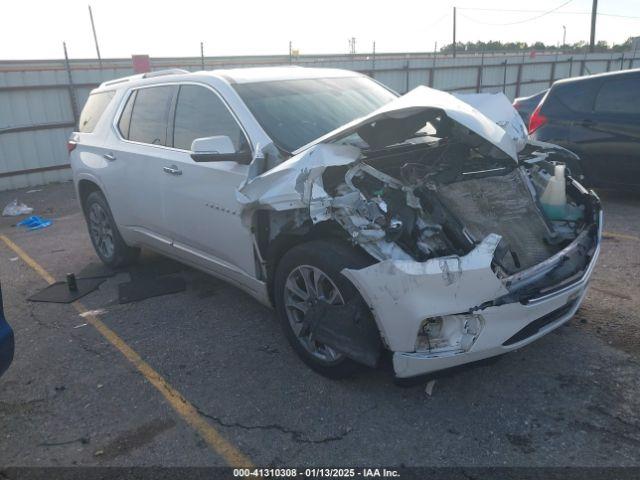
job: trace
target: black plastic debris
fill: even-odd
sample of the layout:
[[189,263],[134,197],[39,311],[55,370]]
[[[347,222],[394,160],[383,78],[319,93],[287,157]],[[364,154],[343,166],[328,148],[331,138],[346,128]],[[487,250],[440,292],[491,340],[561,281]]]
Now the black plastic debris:
[[36,293],[27,299],[28,301],[37,302],[62,303],[70,303],[79,299],[97,289],[106,279],[104,278],[76,278],[74,274],[68,274],[66,281],[57,282]]
[[136,276],[132,275],[132,280],[129,282],[125,282],[118,285],[119,304],[123,304],[138,301],[153,297],[176,293],[186,290],[186,282],[181,276],[173,275],[169,275],[157,277],[147,276]]
[[357,297],[343,305],[331,305],[323,301],[319,301],[310,307],[305,317],[305,321],[313,335],[314,339],[337,350],[353,360],[368,366],[375,367],[379,360],[382,349],[378,331],[370,312],[362,300]]

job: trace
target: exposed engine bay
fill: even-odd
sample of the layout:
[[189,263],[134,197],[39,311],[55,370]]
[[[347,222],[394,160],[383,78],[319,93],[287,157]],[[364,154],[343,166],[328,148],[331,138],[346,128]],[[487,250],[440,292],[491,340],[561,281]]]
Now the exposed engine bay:
[[449,255],[465,255],[488,235],[494,233],[503,237],[495,254],[495,268],[504,277],[538,264],[560,251],[575,239],[588,223],[588,207],[582,204],[582,195],[569,196],[565,209],[567,217],[551,221],[545,214],[539,200],[553,171],[554,163],[549,162],[517,165],[483,156],[463,143],[436,141],[430,144],[423,143],[400,148],[396,151],[385,150],[365,153],[359,162],[349,167],[331,167],[324,174],[324,189],[333,199],[323,204],[324,211],[311,211],[314,222],[332,218],[345,228],[352,239],[378,260],[390,258],[423,262],[429,259]]

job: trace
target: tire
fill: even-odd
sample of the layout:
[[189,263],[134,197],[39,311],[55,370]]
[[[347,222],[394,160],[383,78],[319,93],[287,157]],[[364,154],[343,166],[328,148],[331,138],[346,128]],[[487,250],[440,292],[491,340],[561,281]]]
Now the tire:
[[91,240],[97,255],[104,264],[112,268],[117,268],[126,266],[136,261],[140,252],[139,248],[133,248],[126,245],[119,232],[106,199],[101,191],[94,191],[87,196],[83,204],[87,226]]
[[[303,272],[308,272],[314,277],[318,271],[328,278],[331,283],[321,280],[319,289],[326,292],[325,298],[332,295],[332,285],[336,287],[343,302],[346,302],[360,296],[356,288],[340,272],[345,268],[363,268],[372,264],[373,260],[361,251],[335,241],[319,240],[297,245],[284,255],[277,266],[274,279],[274,297],[278,317],[287,339],[298,356],[313,370],[328,378],[337,379],[350,377],[366,368],[323,344],[316,343],[317,349],[316,354],[310,351],[312,343],[302,338],[293,328],[298,323],[289,316],[296,316],[297,310],[286,305],[292,291],[287,284],[287,280],[298,280],[297,285],[304,285]],[[338,358],[332,358],[332,353],[337,354]],[[304,318],[304,313],[300,312],[299,316]],[[338,299],[334,303],[341,303]]]

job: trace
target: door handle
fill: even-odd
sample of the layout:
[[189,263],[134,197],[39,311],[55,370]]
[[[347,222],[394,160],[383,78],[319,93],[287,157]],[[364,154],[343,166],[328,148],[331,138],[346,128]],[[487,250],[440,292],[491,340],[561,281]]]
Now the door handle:
[[113,161],[116,160],[116,156],[111,153],[105,153],[104,155],[103,153],[103,158],[104,158],[109,161]]
[[163,167],[163,171],[166,173],[178,176],[182,174],[182,172],[177,166],[173,165],[168,167]]

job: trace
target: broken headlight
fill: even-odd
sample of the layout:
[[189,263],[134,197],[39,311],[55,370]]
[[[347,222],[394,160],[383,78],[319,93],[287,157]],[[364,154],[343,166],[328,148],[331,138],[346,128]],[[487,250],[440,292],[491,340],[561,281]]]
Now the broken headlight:
[[437,353],[460,353],[468,351],[474,343],[482,330],[484,321],[481,315],[465,314],[432,317],[422,321],[418,334],[416,344],[416,351],[420,352]]

